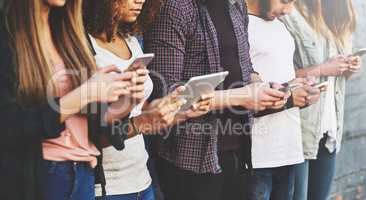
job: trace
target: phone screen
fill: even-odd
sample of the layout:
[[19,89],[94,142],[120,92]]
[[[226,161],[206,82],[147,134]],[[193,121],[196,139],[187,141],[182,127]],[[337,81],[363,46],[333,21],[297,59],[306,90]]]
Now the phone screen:
[[358,56],[362,57],[362,56],[366,55],[366,49],[360,49],[360,50],[354,53],[353,56]]

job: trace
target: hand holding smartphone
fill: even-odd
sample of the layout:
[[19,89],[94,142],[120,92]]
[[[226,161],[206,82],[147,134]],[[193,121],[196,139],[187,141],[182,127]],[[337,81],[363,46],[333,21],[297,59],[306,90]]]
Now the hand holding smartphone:
[[[324,81],[324,82],[313,84],[312,83],[311,87],[316,90],[320,90],[320,92],[323,92],[327,90],[327,87],[329,83],[328,81]],[[309,90],[309,93],[312,94],[311,90]],[[314,94],[318,92],[313,92]]]
[[320,89],[325,88],[328,86],[328,83],[329,85],[328,81],[325,81],[320,83],[314,84],[311,86],[315,88],[322,90]]
[[286,84],[282,85],[285,87],[278,89],[281,91],[285,93],[290,92],[290,91],[298,88],[303,86],[303,85],[299,83],[294,83],[296,84]]

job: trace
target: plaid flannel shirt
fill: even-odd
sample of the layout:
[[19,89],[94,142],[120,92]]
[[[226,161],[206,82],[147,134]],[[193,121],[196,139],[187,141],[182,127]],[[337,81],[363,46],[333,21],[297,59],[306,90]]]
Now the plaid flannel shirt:
[[[205,5],[204,1],[194,0],[167,0],[161,8],[160,15],[153,25],[151,29],[145,33],[144,39],[146,52],[155,53],[155,57],[153,61],[149,66],[154,84],[154,90],[152,98],[156,98],[164,96],[173,87],[180,83],[188,81],[191,77],[224,71],[220,63],[220,58],[219,47],[216,30]],[[217,149],[218,133],[212,113],[197,119],[193,119],[172,128],[168,132],[167,138],[159,139],[158,151],[159,156],[171,162],[178,168],[198,173],[219,173],[221,169],[218,162]],[[231,18],[238,45],[240,63],[242,70],[242,85],[247,85],[250,81],[253,70],[249,54],[248,31],[248,18],[246,5],[244,1],[240,0],[228,0]],[[246,161],[250,164],[251,160]]]

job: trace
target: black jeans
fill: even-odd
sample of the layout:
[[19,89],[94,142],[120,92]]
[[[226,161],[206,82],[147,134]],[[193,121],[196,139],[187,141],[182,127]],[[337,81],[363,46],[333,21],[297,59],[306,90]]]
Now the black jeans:
[[256,169],[253,170],[253,174],[248,176],[247,181],[248,179],[247,186],[248,184],[246,200],[292,200],[294,192],[294,186],[295,176],[294,165],[290,165],[292,166],[287,166],[274,168]]
[[158,160],[158,172],[160,179],[160,183],[165,196],[165,200],[244,200],[245,178],[243,167],[240,164],[242,160],[241,151],[227,151],[219,154],[220,165],[222,169],[222,173],[218,174],[206,173],[208,174],[198,174],[188,171],[182,170],[176,167],[171,163],[163,159]]

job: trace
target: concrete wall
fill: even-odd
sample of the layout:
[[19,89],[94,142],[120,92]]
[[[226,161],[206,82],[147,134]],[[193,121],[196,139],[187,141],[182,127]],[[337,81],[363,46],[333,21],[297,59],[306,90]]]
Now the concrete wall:
[[[334,185],[332,191],[332,199],[341,200],[366,200],[366,120],[365,122],[366,114],[366,59],[364,59],[364,68],[361,73],[353,77],[347,84],[345,115],[345,123],[344,138],[342,150],[338,157],[337,168],[337,174],[334,181]],[[358,25],[356,33],[354,36],[354,49],[366,48],[366,0],[352,0],[354,1],[358,16]]]

